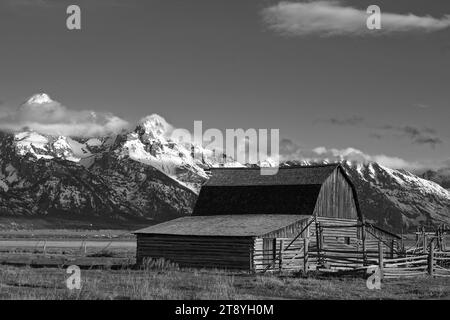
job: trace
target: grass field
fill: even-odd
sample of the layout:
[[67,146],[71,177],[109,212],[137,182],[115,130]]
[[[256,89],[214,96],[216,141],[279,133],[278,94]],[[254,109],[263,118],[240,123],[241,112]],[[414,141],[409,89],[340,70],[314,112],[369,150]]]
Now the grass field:
[[[294,275],[261,275],[213,270],[202,270],[180,269],[168,264],[151,265],[143,270],[134,269],[135,246],[129,246],[135,240],[129,232],[117,230],[81,231],[60,229],[61,230],[12,230],[0,232],[0,242],[7,242],[8,246],[0,247],[0,299],[450,299],[450,278],[438,278],[422,277],[398,280],[384,280],[381,290],[368,290],[364,277],[327,277],[311,273],[308,278]],[[85,269],[81,270],[82,290],[69,290],[66,286],[67,273],[65,268],[73,263]],[[85,252],[80,245],[84,241],[97,241],[98,246],[90,245]],[[42,240],[47,240],[48,245],[44,254]]]
[[81,270],[82,288],[79,290],[69,290],[66,286],[66,279],[70,276],[62,269],[0,266],[0,299],[128,299],[450,299],[450,279],[436,279],[425,277],[406,280],[392,280],[384,281],[380,290],[368,290],[364,278],[336,278],[311,276],[307,278],[283,275],[256,275],[240,273],[227,273],[222,271],[182,270],[171,269],[165,270],[152,269],[142,270]]

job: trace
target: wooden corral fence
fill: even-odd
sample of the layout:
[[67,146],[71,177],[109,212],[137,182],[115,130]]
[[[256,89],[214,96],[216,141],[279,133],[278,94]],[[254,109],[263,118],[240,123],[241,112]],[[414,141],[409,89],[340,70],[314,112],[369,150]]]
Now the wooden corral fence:
[[423,275],[428,275],[438,277],[450,277],[450,251],[447,250],[446,244],[447,226],[439,226],[434,232],[426,232],[424,227],[418,228],[416,232],[416,244],[407,249],[403,248],[403,253],[397,259],[385,259],[379,263],[381,273],[384,278],[390,278],[411,277]]
[[[312,221],[295,239],[258,239],[255,245],[255,255],[256,271],[302,271],[306,273],[311,270],[326,272],[350,271],[361,271],[375,266],[379,267],[381,276],[387,278],[413,277],[423,275],[429,275],[439,277],[450,277],[450,251],[446,251],[445,236],[446,232],[440,229],[433,233],[421,231],[417,245],[412,248],[405,249],[402,242],[396,242],[382,238],[373,225],[367,224],[359,224],[347,221],[336,224],[336,220],[331,223],[316,223]],[[264,241],[272,241],[272,246],[264,245]],[[271,250],[261,250],[270,246]],[[305,233],[309,236],[301,237]],[[343,241],[336,241],[341,237]]]
[[393,259],[389,259],[379,262],[380,271],[383,278],[391,278],[412,277],[424,275],[428,275],[438,277],[450,277],[450,251],[445,252],[441,251],[434,252],[434,246],[430,246],[429,252],[426,254],[417,254],[413,255],[409,254],[405,257]]

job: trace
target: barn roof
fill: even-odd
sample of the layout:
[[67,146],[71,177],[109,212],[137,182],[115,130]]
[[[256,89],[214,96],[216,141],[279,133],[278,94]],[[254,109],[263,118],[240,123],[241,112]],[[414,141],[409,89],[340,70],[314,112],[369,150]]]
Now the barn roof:
[[193,214],[203,216],[229,214],[250,214],[254,213],[267,214],[291,214],[312,215],[323,183],[338,167],[354,189],[353,185],[339,164],[329,164],[327,165],[299,166],[280,168],[276,175],[261,175],[260,168],[227,168],[213,169],[211,178],[202,188],[196,203]]
[[339,164],[325,164],[324,165],[296,166],[279,168],[277,173],[274,175],[261,175],[261,171],[260,168],[212,168],[211,170],[213,174],[205,185],[206,186],[249,186],[300,185],[321,185],[338,166],[339,168]]
[[274,215],[252,214],[250,215],[231,215],[209,216],[194,216],[184,217],[151,226],[134,232],[136,234],[153,234],[176,235],[213,236],[262,236],[271,232],[279,230],[294,224],[297,222],[306,220],[311,218],[311,216],[299,215]]

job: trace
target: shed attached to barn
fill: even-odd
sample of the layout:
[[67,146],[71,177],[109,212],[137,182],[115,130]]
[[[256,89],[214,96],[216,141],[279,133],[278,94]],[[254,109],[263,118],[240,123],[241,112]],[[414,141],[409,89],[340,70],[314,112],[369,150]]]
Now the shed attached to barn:
[[355,187],[339,163],[330,165],[302,166],[280,168],[276,175],[262,175],[258,168],[213,168],[211,177],[201,190],[192,216],[180,218],[152,226],[135,232],[137,239],[137,262],[141,263],[146,258],[163,258],[187,267],[221,268],[260,271],[271,269],[296,270],[316,267],[327,263],[323,251],[359,251],[364,259],[368,259],[370,245],[381,243],[386,247],[386,252],[393,254],[397,247],[398,236],[366,224],[360,210]]

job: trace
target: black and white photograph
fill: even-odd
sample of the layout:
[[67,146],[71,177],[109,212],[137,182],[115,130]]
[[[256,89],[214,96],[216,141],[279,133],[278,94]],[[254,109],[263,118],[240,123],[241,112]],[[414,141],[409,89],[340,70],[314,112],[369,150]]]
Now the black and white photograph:
[[147,300],[148,306],[160,301],[161,319],[239,318],[280,319],[290,305],[308,300],[450,300],[450,1],[444,0],[8,0],[0,0],[0,301],[13,300]]

